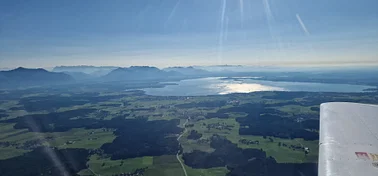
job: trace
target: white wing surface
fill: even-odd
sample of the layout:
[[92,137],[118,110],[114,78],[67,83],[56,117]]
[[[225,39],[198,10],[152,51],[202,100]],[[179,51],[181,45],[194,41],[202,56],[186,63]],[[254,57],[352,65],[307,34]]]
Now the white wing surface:
[[374,105],[351,103],[338,103],[325,103],[320,105],[320,139],[318,172],[319,176],[378,176],[378,106]]

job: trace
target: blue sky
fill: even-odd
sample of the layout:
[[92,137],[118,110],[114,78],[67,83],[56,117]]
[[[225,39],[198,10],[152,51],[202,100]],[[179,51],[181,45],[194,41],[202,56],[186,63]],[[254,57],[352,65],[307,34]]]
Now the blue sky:
[[148,65],[163,67],[178,65],[207,65],[230,64],[255,65],[328,65],[351,64],[378,64],[378,0],[284,0],[120,0],[105,1],[99,0],[34,0],[5,0],[0,2],[0,67],[50,67],[58,65],[113,65],[117,66]]

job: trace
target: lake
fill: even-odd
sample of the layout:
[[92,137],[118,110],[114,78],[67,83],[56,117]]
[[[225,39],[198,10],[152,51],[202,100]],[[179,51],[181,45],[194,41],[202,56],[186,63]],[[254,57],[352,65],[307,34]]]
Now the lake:
[[297,91],[320,92],[364,92],[364,89],[376,88],[372,86],[359,85],[339,84],[317,83],[295,82],[284,82],[272,81],[256,80],[249,78],[242,77],[244,78],[227,79],[219,77],[208,77],[210,78],[189,79],[176,82],[168,82],[173,84],[160,88],[147,88],[143,89],[148,95],[165,96],[191,96],[214,95],[236,93],[246,93],[262,91]]

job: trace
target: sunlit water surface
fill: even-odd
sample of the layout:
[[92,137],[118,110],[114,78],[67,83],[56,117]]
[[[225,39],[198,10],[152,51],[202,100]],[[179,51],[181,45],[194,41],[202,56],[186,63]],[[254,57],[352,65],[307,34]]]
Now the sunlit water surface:
[[360,85],[338,84],[316,83],[294,82],[284,82],[270,81],[256,80],[246,77],[239,77],[235,79],[223,79],[220,77],[211,77],[207,78],[193,79],[184,80],[176,82],[169,82],[177,85],[168,85],[164,87],[160,88],[147,88],[143,89],[148,95],[167,96],[190,96],[213,95],[223,94],[238,93],[246,93],[262,91],[297,91],[320,92],[362,92],[366,89],[375,87],[369,86]]

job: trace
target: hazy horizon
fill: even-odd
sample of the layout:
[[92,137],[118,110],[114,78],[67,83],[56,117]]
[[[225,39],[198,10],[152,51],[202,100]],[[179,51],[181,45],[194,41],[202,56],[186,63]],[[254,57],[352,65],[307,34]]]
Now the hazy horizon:
[[378,65],[378,15],[375,8],[378,4],[377,0],[367,0],[363,2],[354,0],[350,2],[339,0],[330,1],[320,0],[309,3],[298,0],[241,0],[237,1],[227,0],[156,0],[104,1],[31,1],[15,0],[7,2],[0,2],[0,67],[13,68],[21,67],[36,68],[49,68],[62,65],[85,65],[126,67],[136,65],[147,65],[162,68],[173,66],[193,66],[224,65],[320,67]]
[[267,71],[271,70],[280,71],[296,71],[327,70],[349,70],[372,69],[378,69],[378,65],[371,64],[367,65],[354,64],[330,65],[329,64],[325,65],[300,65],[302,66],[296,65],[297,66],[289,65],[272,65],[268,66],[264,65],[265,66],[249,65],[230,65],[224,64],[226,65],[192,65],[184,66],[180,65],[165,67],[160,67],[152,65],[134,65],[126,66],[104,65],[60,65],[49,67],[26,67],[22,66],[10,67],[0,67],[0,71],[6,71],[13,70],[18,68],[35,69],[44,69],[48,71],[52,71],[55,67],[93,67],[97,68],[104,67],[127,68],[134,66],[144,66],[155,67],[159,69],[163,69],[175,67],[185,67],[183,68],[191,67],[208,70],[207,69],[218,67],[223,67],[223,69],[228,67],[232,67],[232,69],[236,69],[237,67],[241,67],[244,69],[239,72],[245,72],[250,69],[258,69],[249,71]]

